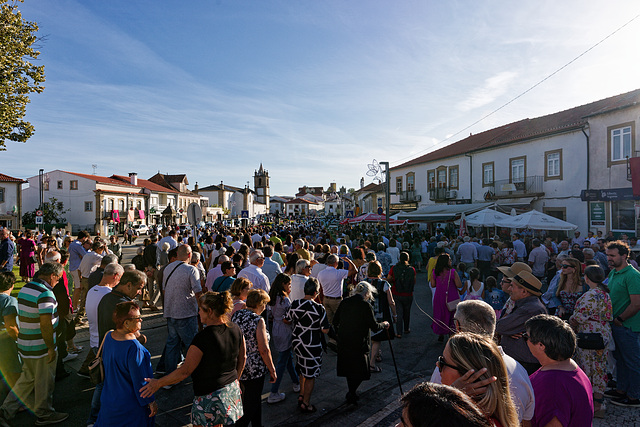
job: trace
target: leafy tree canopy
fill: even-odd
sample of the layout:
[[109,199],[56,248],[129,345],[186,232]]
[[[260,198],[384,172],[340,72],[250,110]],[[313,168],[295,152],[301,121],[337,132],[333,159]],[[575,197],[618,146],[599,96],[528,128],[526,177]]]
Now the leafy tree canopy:
[[[67,222],[66,217],[62,216],[71,209],[64,209],[63,202],[57,200],[56,198],[52,197],[48,202],[44,202],[42,210],[43,212],[43,220],[44,224],[54,224],[65,223]],[[36,210],[23,214],[23,224],[35,224],[36,220]]]
[[38,39],[35,35],[38,29],[38,24],[24,20],[16,5],[24,0],[0,0],[0,147],[0,151],[6,151],[6,141],[25,142],[31,137],[34,131],[33,125],[23,119],[26,113],[26,105],[30,102],[29,94],[33,92],[41,93],[45,88],[41,85],[45,80],[44,65],[34,65],[31,61],[35,61],[40,53],[35,48],[34,44]]

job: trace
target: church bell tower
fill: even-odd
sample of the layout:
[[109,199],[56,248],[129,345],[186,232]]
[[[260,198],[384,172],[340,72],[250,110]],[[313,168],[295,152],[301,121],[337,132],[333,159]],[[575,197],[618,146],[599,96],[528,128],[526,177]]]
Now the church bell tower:
[[256,194],[256,201],[266,204],[266,212],[269,212],[270,205],[269,180],[269,176],[268,171],[264,169],[261,162],[259,169],[254,173],[254,187]]

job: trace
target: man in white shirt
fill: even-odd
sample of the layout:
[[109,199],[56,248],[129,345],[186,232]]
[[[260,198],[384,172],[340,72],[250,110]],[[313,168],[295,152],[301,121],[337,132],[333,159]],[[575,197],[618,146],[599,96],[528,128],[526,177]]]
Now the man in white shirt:
[[171,250],[177,247],[177,241],[176,239],[177,235],[177,231],[173,229],[172,228],[167,236],[161,239],[158,243],[158,247],[162,248],[165,242],[169,244],[169,250]]
[[99,345],[98,322],[98,306],[103,296],[111,291],[119,283],[121,278],[124,273],[124,268],[119,264],[113,263],[105,266],[103,276],[101,282],[97,285],[90,289],[87,295],[86,304],[87,318],[89,323],[90,341],[90,347],[96,350]]
[[399,259],[400,251],[400,250],[397,246],[397,242],[395,239],[391,239],[389,243],[389,247],[385,251],[390,255],[392,260],[391,263],[392,266],[396,265]]
[[303,299],[305,295],[304,291],[304,287],[310,275],[311,270],[310,261],[303,259],[301,259],[296,262],[295,270],[295,274],[291,278],[291,292],[289,296],[290,300],[293,301],[297,299]]
[[103,241],[97,240],[92,243],[91,248],[82,258],[78,270],[80,274],[80,282],[81,290],[80,299],[78,305],[78,317],[83,313],[87,294],[89,287],[88,279],[90,274],[94,272],[100,265],[103,256],[107,254],[106,247]]
[[[499,347],[501,353],[507,369],[511,394],[517,410],[519,420],[522,426],[531,426],[531,420],[534,414],[535,400],[533,389],[529,377],[525,368],[513,358],[509,356]],[[459,331],[469,332],[490,337],[494,336],[496,320],[495,312],[491,306],[482,300],[467,300],[458,304],[454,318],[457,322]],[[485,384],[481,381],[474,383],[461,384],[469,396],[474,396],[474,388],[482,388]],[[439,369],[435,369],[429,382],[441,384],[441,378]]]
[[260,250],[254,250],[249,257],[250,265],[242,269],[237,276],[239,278],[243,277],[248,279],[253,285],[253,289],[262,289],[268,293],[270,289],[270,282],[268,277],[264,273],[261,268],[264,264],[264,253]]
[[356,274],[357,270],[354,264],[346,257],[342,258],[343,262],[348,262],[348,269],[337,269],[339,259],[337,255],[333,254],[328,256],[326,263],[327,267],[318,274],[318,281],[320,282],[323,292],[323,304],[326,310],[329,322],[332,323],[336,311],[342,299],[343,289],[343,280]]

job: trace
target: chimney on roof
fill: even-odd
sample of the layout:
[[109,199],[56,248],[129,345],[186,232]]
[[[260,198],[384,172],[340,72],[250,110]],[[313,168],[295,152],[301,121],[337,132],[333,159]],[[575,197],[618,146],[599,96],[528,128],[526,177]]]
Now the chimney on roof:
[[199,188],[198,185],[198,184],[196,181],[194,188],[194,192],[197,192]]
[[360,188],[362,189],[364,186],[364,177],[362,177],[360,181]]
[[137,186],[138,184],[137,177],[137,173],[133,172],[131,173],[129,173],[130,181],[131,185]]
[[223,190],[224,190],[224,184],[222,180],[220,184],[220,189]]

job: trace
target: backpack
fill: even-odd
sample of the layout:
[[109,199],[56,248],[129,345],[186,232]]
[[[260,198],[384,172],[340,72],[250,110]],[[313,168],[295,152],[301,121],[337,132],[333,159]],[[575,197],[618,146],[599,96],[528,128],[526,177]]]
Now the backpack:
[[393,267],[393,275],[395,283],[395,288],[396,292],[401,293],[411,293],[414,291],[415,279],[415,274],[413,268],[406,266],[402,266],[398,264]]

